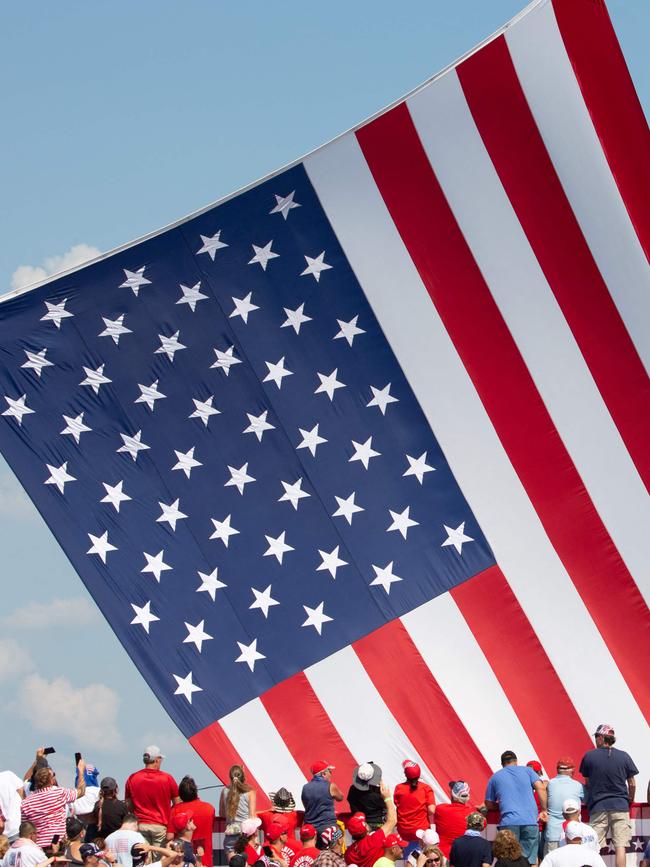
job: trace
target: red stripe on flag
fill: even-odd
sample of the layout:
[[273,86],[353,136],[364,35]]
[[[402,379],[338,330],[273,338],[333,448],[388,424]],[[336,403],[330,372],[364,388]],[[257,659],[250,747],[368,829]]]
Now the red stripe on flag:
[[301,672],[278,684],[259,697],[261,701],[300,769],[308,779],[312,776],[310,768],[315,759],[323,757],[337,768],[337,779],[349,779],[358,763],[340,736],[305,675]]
[[189,742],[196,751],[216,775],[227,786],[229,782],[229,770],[232,765],[237,764],[244,765],[247,781],[250,785],[254,787],[257,793],[257,809],[265,809],[270,807],[271,803],[267,795],[237,752],[219,722],[214,722],[189,738]]
[[553,0],[553,7],[561,35],[585,102],[611,170],[646,255],[650,257],[650,132],[605,4],[594,0]]
[[549,769],[554,767],[558,756],[564,752],[581,755],[592,746],[589,734],[577,714],[567,693],[525,614],[499,567],[494,566],[451,590],[451,594],[488,661],[544,766]]
[[578,344],[592,375],[646,487],[650,490],[650,380],[586,243],[536,125],[517,76],[505,39],[501,36],[463,62],[457,71],[470,110],[486,148],[538,261]]
[[490,768],[419,652],[403,623],[397,618],[352,645],[363,666],[379,693],[398,723],[443,788],[447,781],[461,778],[468,781],[475,791],[483,790],[491,772]]
[[[639,642],[650,645],[650,612],[602,522],[564,446],[451,211],[425,153],[405,104],[400,105],[358,131],[357,137],[385,203],[507,453],[549,537],[596,624],[646,719],[650,719],[650,683],[634,651]],[[629,640],[630,624],[634,624],[635,642]]]

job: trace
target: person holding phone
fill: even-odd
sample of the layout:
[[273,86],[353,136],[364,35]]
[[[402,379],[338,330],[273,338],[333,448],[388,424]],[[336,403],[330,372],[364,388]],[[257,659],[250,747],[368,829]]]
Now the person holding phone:
[[54,773],[50,767],[42,767],[37,770],[34,776],[34,789],[21,803],[21,816],[23,820],[31,821],[35,825],[37,833],[37,844],[42,847],[49,845],[54,835],[64,836],[66,829],[66,805],[73,803],[85,794],[85,781],[84,777],[85,765],[84,760],[80,757],[77,764],[78,778],[78,786],[73,789],[57,787]]

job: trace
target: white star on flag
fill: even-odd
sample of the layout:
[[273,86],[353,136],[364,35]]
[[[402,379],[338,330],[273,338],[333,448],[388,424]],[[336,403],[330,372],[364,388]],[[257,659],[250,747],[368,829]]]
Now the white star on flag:
[[343,338],[347,340],[348,343],[351,347],[355,336],[366,333],[363,329],[357,327],[358,315],[356,315],[348,322],[338,319],[337,320],[340,329],[333,339],[339,339]]
[[197,252],[197,254],[207,253],[213,262],[215,259],[216,252],[220,249],[228,247],[228,245],[220,240],[220,235],[222,230],[218,230],[212,237],[201,235],[200,236],[203,245]]
[[91,548],[85,553],[90,554],[97,554],[105,565],[108,552],[118,550],[117,547],[108,542],[108,531],[105,531],[100,537],[89,533],[87,534],[92,543]]
[[194,692],[204,691],[197,684],[193,683],[191,670],[184,678],[174,674],[173,675],[177,683],[177,688],[174,693],[174,695],[183,695],[191,705],[192,703],[192,696]]
[[352,445],[355,449],[355,453],[350,457],[348,462],[360,461],[366,470],[368,469],[370,459],[376,456],[380,456],[381,453],[372,449],[372,436],[370,436],[363,445],[358,443],[352,439]]
[[285,539],[286,531],[284,531],[276,538],[268,535],[264,535],[269,546],[262,556],[275,556],[280,564],[282,564],[284,554],[295,549],[291,546],[285,543]]
[[285,197],[275,194],[276,204],[269,213],[270,214],[281,213],[285,221],[287,220],[290,209],[301,207],[301,205],[294,201],[295,189]]
[[155,401],[157,400],[166,398],[166,395],[158,390],[158,384],[159,380],[155,380],[149,387],[139,383],[138,386],[141,391],[141,395],[135,399],[134,403],[146,403],[152,412],[154,409]]
[[232,312],[230,313],[229,318],[241,317],[244,323],[247,324],[249,314],[253,311],[259,309],[259,307],[251,302],[252,292],[250,292],[243,298],[237,298],[232,295],[232,301],[234,302],[235,306]]
[[435,468],[426,464],[427,451],[425,451],[416,459],[407,454],[406,457],[409,463],[409,467],[403,474],[404,477],[409,476],[415,476],[422,486],[424,474],[428,472],[435,471]]
[[121,335],[133,332],[123,325],[125,314],[121,314],[116,320],[112,320],[102,317],[104,323],[106,327],[104,331],[100,332],[98,336],[111,337],[116,345],[119,345],[119,340]]
[[101,363],[96,370],[83,366],[83,369],[87,377],[78,384],[92,387],[96,394],[99,394],[100,386],[103,384],[111,383],[113,381],[107,377],[105,377],[103,373],[105,365]]
[[293,374],[293,372],[284,367],[285,356],[282,356],[277,363],[272,363],[268,361],[264,361],[269,371],[262,381],[265,382],[275,382],[276,386],[281,390],[283,378]]
[[254,433],[260,442],[262,441],[263,433],[268,430],[274,430],[276,427],[266,421],[268,412],[267,409],[258,416],[248,413],[247,414],[250,424],[243,431],[243,433]]
[[467,536],[464,531],[465,529],[465,522],[463,521],[458,527],[454,529],[447,526],[448,525],[443,525],[449,537],[442,543],[441,547],[448,546],[453,546],[458,553],[458,554],[462,554],[462,545],[467,542],[476,541],[471,537]]
[[317,375],[321,381],[321,383],[316,389],[314,393],[326,393],[330,400],[332,402],[336,390],[340,388],[346,387],[345,384],[337,380],[338,368],[335,368],[328,376],[317,372]]
[[192,398],[193,402],[196,408],[194,412],[190,414],[189,418],[200,418],[207,428],[210,416],[216,414],[220,414],[220,410],[213,407],[213,402],[214,396],[210,395],[205,402]]
[[333,579],[336,579],[337,569],[343,566],[350,565],[339,557],[339,546],[336,546],[330,553],[320,550],[318,552],[322,559],[322,563],[318,566],[316,571],[329,571]]
[[399,531],[405,540],[406,540],[408,529],[413,526],[418,526],[419,522],[409,518],[410,507],[406,507],[401,514],[390,510],[389,510],[392,520],[391,525],[387,528],[387,532],[392,531]]
[[179,331],[177,331],[169,337],[159,334],[158,336],[162,345],[155,350],[155,354],[163,353],[166,354],[170,361],[173,362],[175,353],[188,347],[179,342]]
[[188,287],[180,283],[180,288],[182,293],[181,297],[176,302],[177,305],[182,304],[188,304],[193,313],[195,312],[197,303],[208,298],[208,296],[200,292],[201,280],[192,287]]
[[270,607],[281,604],[270,596],[272,587],[270,584],[264,591],[259,591],[255,588],[251,587],[252,593],[254,594],[255,598],[254,602],[249,606],[249,609],[260,609],[265,618],[267,619]]
[[222,522],[215,519],[211,519],[215,529],[209,539],[220,539],[227,548],[229,544],[229,537],[232,535],[239,534],[240,531],[231,526],[231,515],[229,514]]
[[301,325],[312,320],[312,318],[304,314],[304,301],[294,310],[287,308],[283,308],[287,317],[280,327],[293,327],[296,333],[299,334]]
[[257,639],[253,639],[250,645],[246,645],[240,642],[237,642],[240,652],[240,656],[235,659],[236,662],[246,663],[249,667],[250,671],[253,673],[256,661],[267,658],[264,655],[257,651]]
[[149,449],[151,447],[141,442],[141,429],[132,437],[120,432],[120,435],[123,440],[124,445],[117,449],[117,452],[125,452],[129,453],[135,462],[139,451]]
[[315,457],[317,446],[329,441],[319,435],[319,424],[317,424],[309,431],[299,428],[299,431],[303,438],[302,442],[298,444],[297,449],[308,448],[312,455]]
[[303,627],[309,626],[313,626],[318,634],[322,635],[322,627],[325,622],[330,622],[334,619],[324,613],[324,602],[322,602],[315,608],[311,608],[305,605],[303,605],[307,618],[302,624]]
[[155,555],[148,554],[147,552],[142,552],[146,560],[146,565],[141,569],[141,573],[152,573],[159,584],[160,582],[161,575],[163,571],[169,571],[173,568],[164,562],[164,550],[161,550]]
[[26,406],[26,394],[16,399],[13,399],[8,396],[4,396],[9,408],[5,410],[1,413],[4,416],[14,417],[20,426],[22,422],[23,415],[36,412],[34,410]]
[[66,427],[61,431],[61,435],[69,435],[73,436],[77,444],[79,444],[81,435],[84,432],[90,432],[92,429],[84,424],[83,419],[84,414],[83,412],[74,418],[63,415],[63,418],[66,423]]
[[195,627],[186,621],[185,626],[188,631],[188,635],[183,641],[183,643],[194,643],[200,654],[202,651],[202,643],[208,640],[212,640],[213,636],[209,635],[204,629],[205,620],[201,620]]
[[335,496],[339,508],[331,515],[334,517],[340,516],[344,517],[351,526],[353,514],[364,511],[364,508],[355,504],[355,500],[356,492],[353,491],[346,499]]
[[67,466],[68,462],[66,461],[58,468],[48,464],[45,465],[50,472],[50,477],[43,484],[54,484],[63,495],[64,493],[64,488],[66,483],[77,480],[67,472]]
[[304,257],[307,263],[307,266],[300,276],[313,275],[316,281],[319,282],[322,270],[327,270],[334,267],[324,262],[325,251],[322,251],[315,259],[306,255]]
[[67,303],[67,299],[63,299],[60,303],[56,304],[45,301],[45,304],[48,312],[42,316],[40,321],[49,321],[53,322],[57,329],[61,329],[61,323],[62,319],[74,316],[71,312],[65,310],[65,304]]
[[373,564],[372,567],[375,572],[375,578],[370,582],[370,586],[381,586],[389,596],[391,584],[402,581],[403,579],[393,573],[393,561],[390,561],[385,567],[381,568]]
[[262,269],[265,271],[270,259],[279,257],[279,254],[272,252],[271,247],[273,241],[269,241],[263,248],[254,244],[251,245],[254,252],[254,257],[247,263],[250,265],[257,263],[261,265]]
[[43,367],[54,366],[53,363],[46,359],[46,355],[47,349],[45,348],[36,353],[24,350],[28,360],[20,366],[23,368],[32,369],[40,379]]
[[155,520],[158,522],[167,522],[173,531],[175,531],[177,521],[187,518],[187,516],[179,510],[179,497],[174,502],[168,505],[161,502],[158,503],[163,513]]
[[153,614],[150,609],[151,601],[148,601],[141,607],[131,603],[131,604],[136,616],[130,621],[131,625],[141,625],[147,634],[149,634],[150,623],[158,621],[161,619]]
[[120,286],[119,288],[131,288],[133,291],[135,296],[138,297],[139,289],[144,285],[152,284],[150,280],[144,277],[145,265],[136,271],[131,271],[123,268],[126,279]]
[[239,492],[243,496],[245,484],[253,482],[257,480],[248,474],[247,470],[248,466],[248,461],[239,468],[228,466],[231,476],[230,480],[225,482],[223,486],[236,486]]
[[234,346],[230,346],[227,350],[223,351],[216,348],[213,350],[218,358],[211,366],[211,368],[221,368],[227,377],[229,375],[230,369],[233,365],[242,363],[241,360],[234,356]]
[[197,573],[201,579],[201,585],[197,588],[196,592],[208,592],[211,597],[213,602],[216,600],[216,591],[227,587],[227,585],[218,579],[218,567],[215,567],[212,572],[208,574],[198,571]]
[[106,496],[102,498],[100,502],[112,504],[117,512],[120,512],[120,503],[131,500],[132,498],[123,492],[123,480],[120,480],[116,485],[112,486],[107,483],[102,483],[106,491]]
[[192,447],[185,453],[175,450],[175,454],[177,458],[177,463],[172,466],[172,470],[178,470],[183,471],[189,480],[192,469],[204,465],[194,458],[194,453],[195,447]]
[[298,503],[301,498],[304,498],[312,496],[307,492],[302,490],[301,487],[303,480],[301,476],[295,483],[291,484],[284,481],[281,482],[286,492],[279,498],[278,502],[289,501],[292,505],[295,511],[298,509]]
[[383,389],[379,389],[372,386],[370,387],[373,394],[372,399],[368,402],[367,407],[376,406],[380,409],[382,415],[385,415],[388,403],[399,402],[398,399],[390,395],[391,383],[388,383]]

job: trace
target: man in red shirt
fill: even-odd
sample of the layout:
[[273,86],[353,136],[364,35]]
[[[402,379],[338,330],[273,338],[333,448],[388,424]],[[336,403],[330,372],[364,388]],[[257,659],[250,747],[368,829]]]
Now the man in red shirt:
[[412,760],[406,760],[402,763],[406,780],[395,787],[394,796],[397,813],[397,833],[409,843],[405,852],[405,859],[418,845],[418,840],[416,832],[432,825],[434,821],[435,799],[432,787],[420,780],[420,766]]
[[156,745],[148,746],[143,755],[144,768],[130,775],[126,782],[125,793],[127,805],[137,816],[140,832],[151,845],[163,847],[165,843],[172,805],[179,802],[179,793],[177,784],[173,777],[159,768],[164,757]]
[[213,861],[212,835],[215,813],[215,807],[211,804],[199,799],[197,786],[193,778],[186,775],[181,781],[178,788],[179,794],[181,800],[171,808],[170,818],[167,828],[167,836],[168,840],[174,839],[174,818],[176,813],[181,812],[189,814],[194,821],[195,829],[192,839],[192,843],[195,853],[200,845],[204,851],[202,862],[203,867],[212,867]]
[[270,824],[266,833],[266,842],[286,864],[302,849],[302,844],[294,838],[290,842],[288,839],[288,827],[278,819]]
[[302,826],[300,830],[300,839],[302,843],[302,849],[298,850],[291,859],[289,863],[289,867],[311,867],[316,859],[319,855],[320,851],[316,846],[317,831],[313,825],[307,823]]
[[384,845],[386,837],[394,831],[396,823],[396,808],[389,789],[383,781],[380,784],[380,791],[386,804],[386,819],[383,825],[375,831],[370,834],[364,813],[356,813],[348,820],[347,829],[353,839],[353,843],[347,848],[344,855],[346,863],[350,865],[355,864],[361,867],[373,867],[374,863],[384,854]]

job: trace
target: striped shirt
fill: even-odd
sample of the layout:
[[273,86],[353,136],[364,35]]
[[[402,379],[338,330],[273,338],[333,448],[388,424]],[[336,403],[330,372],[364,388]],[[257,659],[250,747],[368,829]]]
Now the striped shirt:
[[59,834],[62,838],[65,834],[66,822],[66,805],[73,802],[77,799],[77,790],[50,786],[31,793],[21,804],[22,821],[28,820],[34,823],[37,831],[37,845],[44,846],[50,844],[54,835]]

